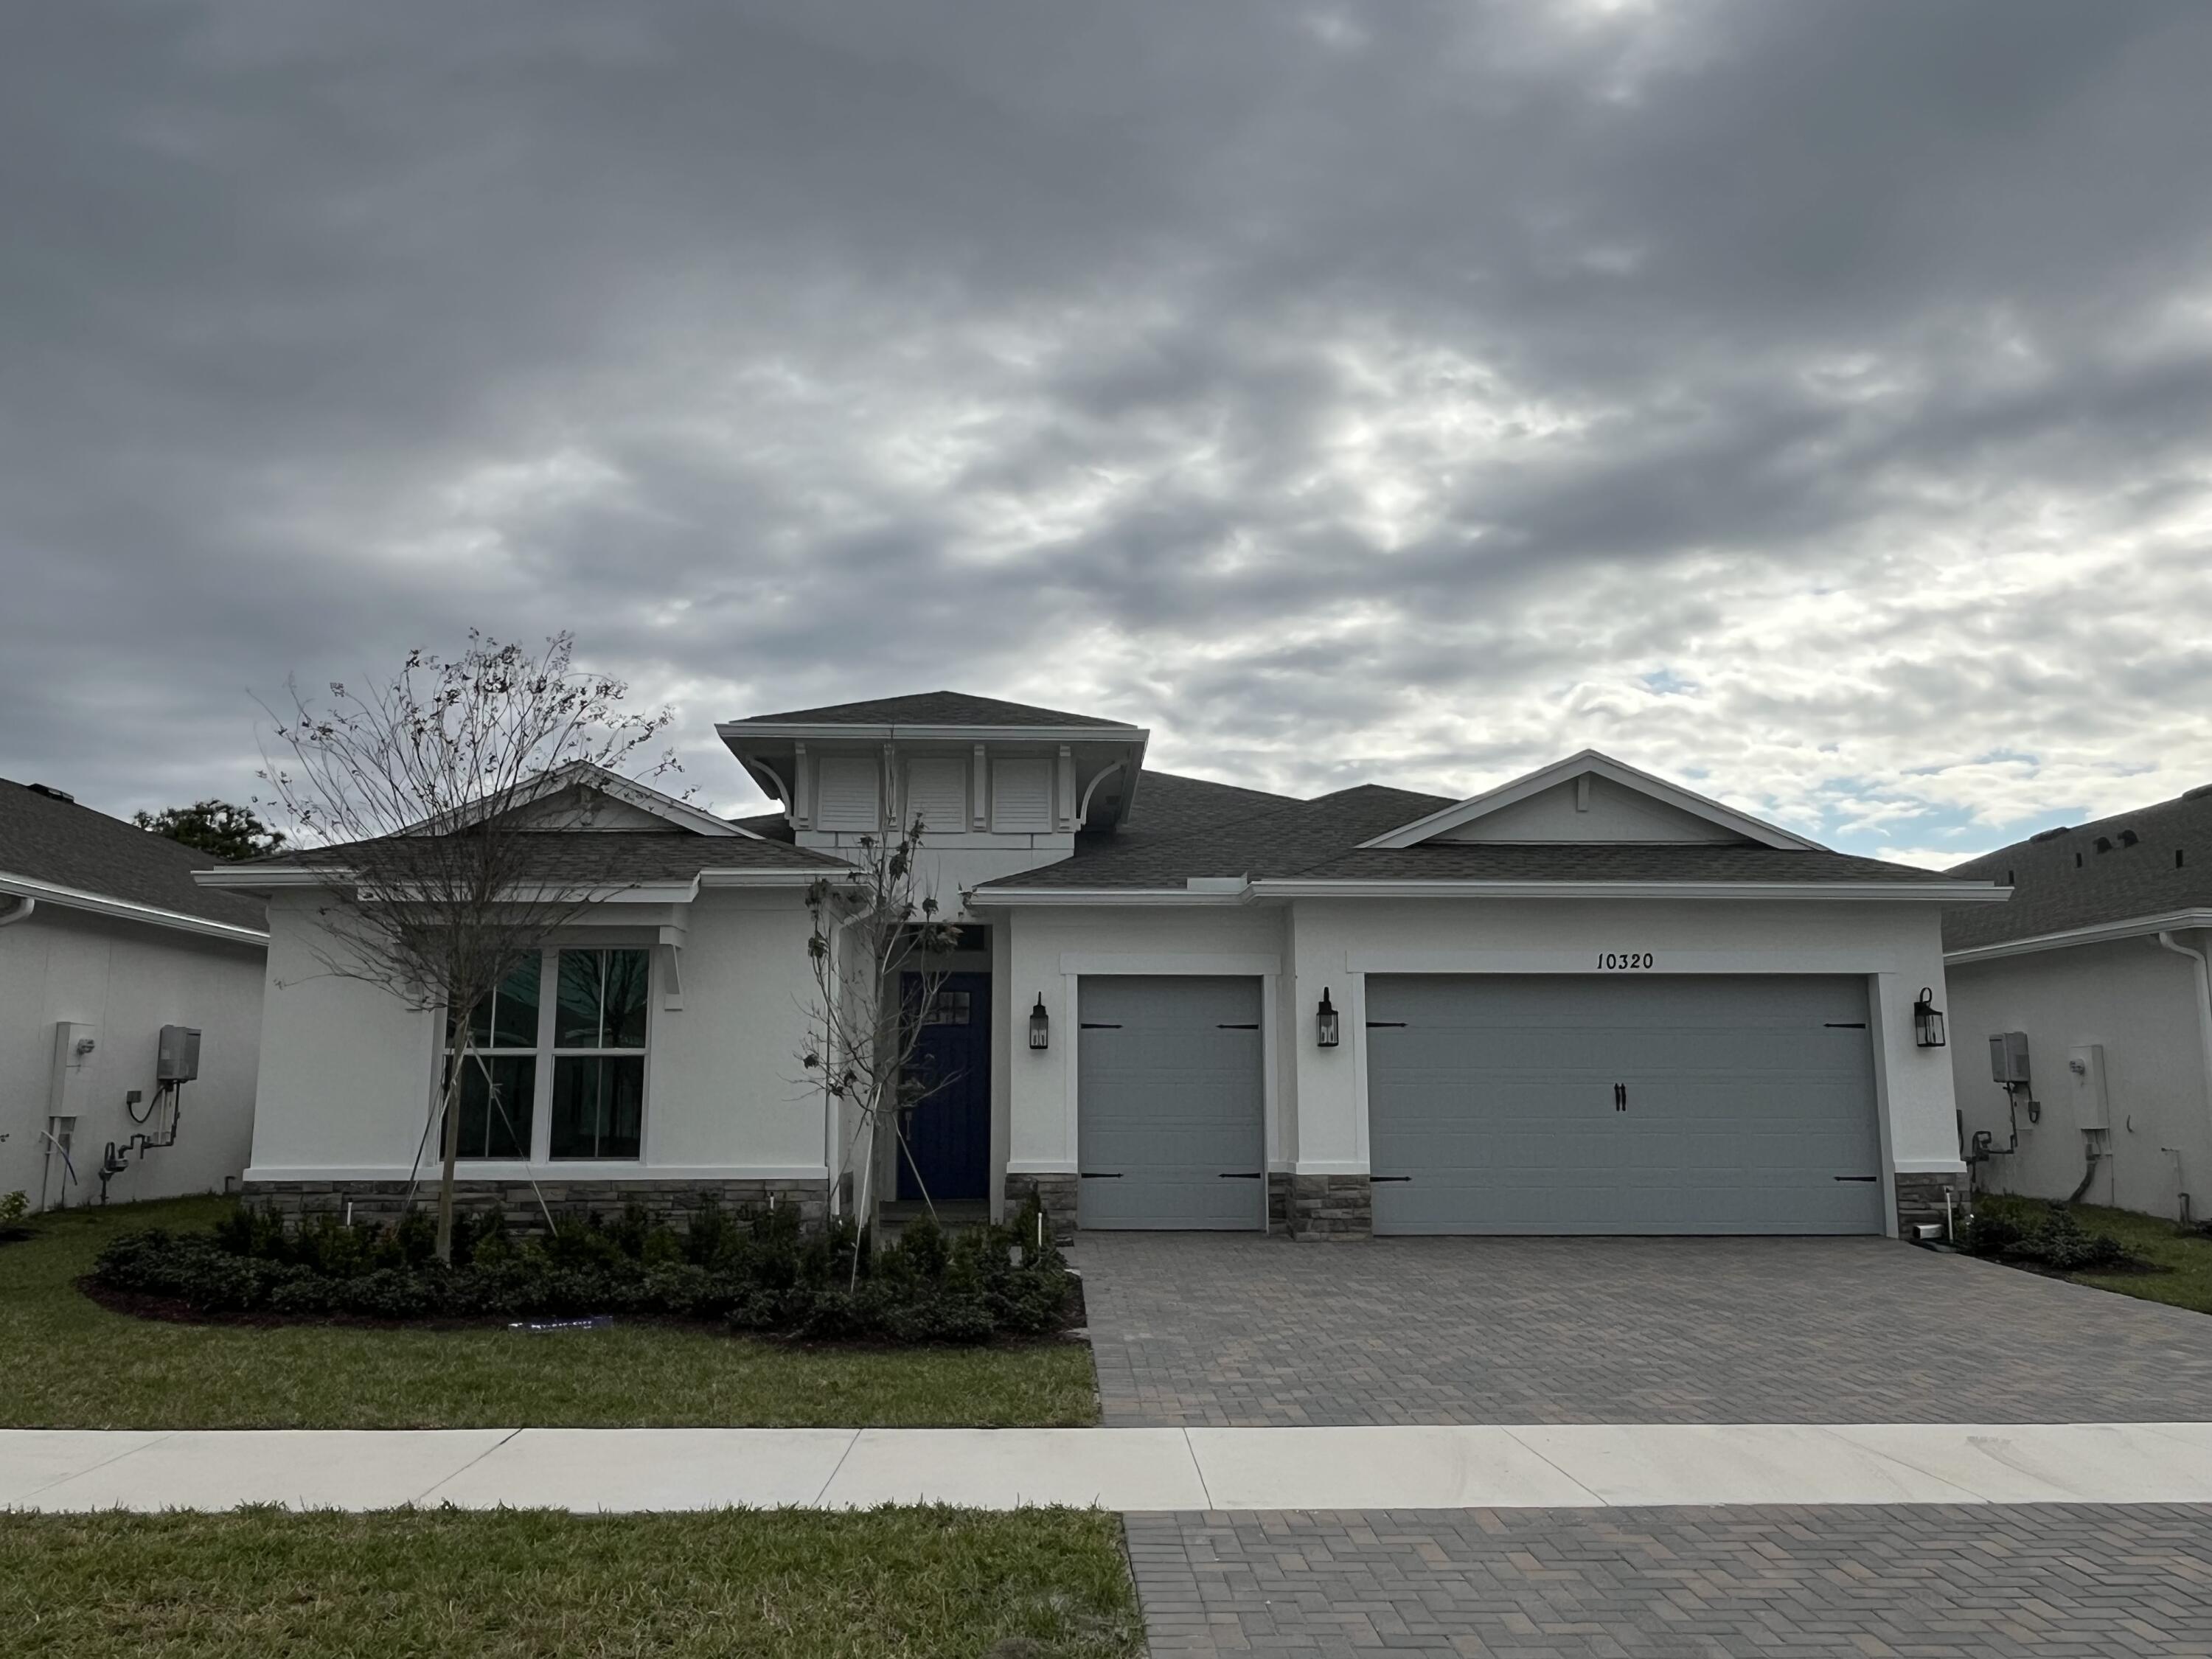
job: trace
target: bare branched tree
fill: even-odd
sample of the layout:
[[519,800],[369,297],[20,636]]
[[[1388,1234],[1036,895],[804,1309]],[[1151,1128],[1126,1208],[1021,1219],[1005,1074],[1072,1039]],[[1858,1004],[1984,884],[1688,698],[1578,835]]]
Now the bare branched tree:
[[[288,681],[285,711],[264,708],[273,723],[261,776],[296,846],[289,860],[331,872],[317,959],[331,974],[375,983],[416,1010],[445,1014],[445,1066],[432,1087],[422,1142],[442,1123],[436,1240],[438,1257],[450,1261],[464,1082],[471,1066],[482,1078],[491,1113],[507,1115],[477,1042],[498,988],[560,930],[629,884],[613,838],[534,830],[517,809],[577,782],[619,785],[621,769],[641,761],[673,716],[623,711],[624,682],[573,669],[573,635],[557,635],[536,653],[470,632],[467,649],[449,659],[414,650],[392,680],[363,692],[334,682],[319,707]],[[663,750],[640,775],[652,777],[675,768],[673,753]]]
[[919,858],[926,825],[918,816],[896,842],[864,836],[850,871],[816,880],[805,894],[811,924],[808,948],[814,988],[802,1065],[820,1084],[847,1127],[834,1186],[859,1162],[855,1214],[866,1226],[875,1224],[882,1198],[872,1178],[879,1153],[878,1134],[888,1129],[902,1156],[911,1156],[905,1139],[905,1114],[953,1080],[921,1075],[915,1063],[924,1026],[945,978],[938,963],[957,946],[959,929],[941,919],[938,900],[921,884]]

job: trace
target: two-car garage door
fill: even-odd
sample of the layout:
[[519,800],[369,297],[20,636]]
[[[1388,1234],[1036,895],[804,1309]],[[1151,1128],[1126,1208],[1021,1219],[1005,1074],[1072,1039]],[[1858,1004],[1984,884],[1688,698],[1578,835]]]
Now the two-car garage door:
[[1790,975],[1665,977],[1370,976],[1366,986],[1370,1157],[1376,1232],[1620,1233],[1849,1233],[1883,1231],[1884,1209],[1864,981]]
[[[1807,976],[1370,975],[1365,984],[1366,1105],[1376,1232],[1620,1233],[1848,1233],[1883,1231],[1885,1208],[1864,980]],[[1078,1098],[1081,1225],[1086,1228],[1260,1228],[1267,1213],[1261,981],[1255,978],[1085,976],[1080,988]]]

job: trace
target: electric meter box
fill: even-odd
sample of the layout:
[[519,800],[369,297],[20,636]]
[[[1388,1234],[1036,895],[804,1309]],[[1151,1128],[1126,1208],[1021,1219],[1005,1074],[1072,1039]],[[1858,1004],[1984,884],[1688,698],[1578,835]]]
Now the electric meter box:
[[164,1025],[160,1030],[157,1049],[156,1081],[163,1084],[194,1081],[198,1077],[201,1035],[199,1029],[176,1025]]
[[2028,1039],[2025,1032],[2013,1031],[1991,1036],[1989,1040],[1992,1081],[2004,1085],[2025,1085],[2030,1082]]

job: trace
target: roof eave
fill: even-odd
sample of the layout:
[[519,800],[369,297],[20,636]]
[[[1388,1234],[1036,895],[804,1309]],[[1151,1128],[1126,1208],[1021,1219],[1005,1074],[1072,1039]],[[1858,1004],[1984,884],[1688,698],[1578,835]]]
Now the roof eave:
[[0,872],[0,893],[52,905],[245,944],[265,946],[270,938],[267,931],[46,882]]
[[765,722],[729,721],[717,723],[716,732],[732,750],[744,738],[780,742],[822,740],[995,742],[1089,743],[1144,745],[1149,742],[1149,729],[1121,726],[1015,726],[893,722]]
[[1959,966],[2014,956],[2154,935],[2161,932],[2185,929],[2212,928],[2212,908],[2191,908],[2176,911],[2147,915],[1945,951],[1946,966]]
[[1897,882],[1538,881],[1329,879],[1259,878],[1234,891],[1192,891],[1179,888],[976,888],[966,896],[969,908],[1086,905],[1218,905],[1303,898],[1516,899],[1559,898],[1853,902],[1963,903],[2003,902],[2012,890],[1990,884]]

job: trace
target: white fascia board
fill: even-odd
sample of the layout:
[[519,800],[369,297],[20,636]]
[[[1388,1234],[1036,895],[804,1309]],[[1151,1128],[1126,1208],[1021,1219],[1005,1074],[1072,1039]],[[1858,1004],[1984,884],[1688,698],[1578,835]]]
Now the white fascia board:
[[0,873],[0,893],[36,900],[40,902],[232,941],[265,946],[270,937],[266,930],[253,928],[6,873]]
[[1791,850],[1828,851],[1815,842],[1589,748],[1487,792],[1461,801],[1360,844],[1362,848],[1402,848],[1419,844],[1436,835],[1482,817],[1583,773],[1592,773],[1621,787],[1653,798],[1769,847]]
[[985,887],[970,890],[962,896],[969,908],[1014,906],[1129,906],[1219,907],[1249,903],[1255,889],[1249,885],[1231,890],[1190,890],[1186,888],[1143,889],[1006,889]]
[[1945,952],[1947,968],[2020,955],[2154,935],[2160,932],[2212,927],[2212,909],[2196,908],[2122,920]]
[[1250,890],[1256,898],[1547,898],[1861,901],[1951,903],[2003,901],[2012,890],[1980,883],[1912,884],[1877,882],[1785,883],[1652,881],[1586,881],[1306,880],[1285,878],[1256,880]]
[[702,870],[698,877],[701,887],[730,888],[805,888],[823,878],[835,878],[854,873],[852,866],[823,866],[818,868]]
[[1121,726],[963,726],[905,723],[883,724],[732,721],[717,724],[717,734],[733,749],[747,739],[817,742],[844,740],[881,743],[903,741],[1073,743],[1125,744],[1142,749],[1149,741],[1149,729]]
[[196,885],[258,893],[282,888],[308,888],[350,884],[352,872],[337,866],[261,866],[251,865],[191,872]]

